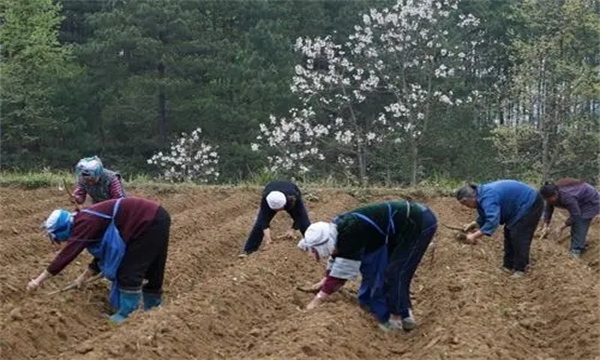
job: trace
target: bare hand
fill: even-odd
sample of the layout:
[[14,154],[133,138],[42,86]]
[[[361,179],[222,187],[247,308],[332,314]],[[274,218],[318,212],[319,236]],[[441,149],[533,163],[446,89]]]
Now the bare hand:
[[321,289],[326,279],[326,277],[323,278],[323,279],[307,288],[297,288],[300,290],[305,292],[316,293],[320,292]]
[[477,242],[477,238],[476,233],[471,233],[466,236],[466,241],[467,243],[475,245]]
[[311,310],[315,308],[321,304],[322,302],[326,301],[329,296],[329,295],[321,291],[320,291],[307,306],[306,308],[307,310]]
[[36,291],[40,284],[38,284],[35,280],[31,279],[27,286],[27,291],[29,292],[31,292]]
[[544,226],[541,231],[540,236],[541,239],[543,239],[547,237],[549,232],[549,228],[548,226]]
[[71,283],[74,285],[75,285],[77,289],[82,289],[85,287],[86,283],[86,277],[82,274]]
[[320,291],[326,280],[326,277],[323,278],[323,279],[316,283],[311,286],[311,291],[315,291],[316,292]]
[[294,229],[292,229],[288,230],[285,234],[284,237],[288,239],[293,239],[294,237]]
[[264,239],[264,243],[263,248],[265,249],[269,248],[272,242],[270,237],[265,237]]
[[323,300],[315,296],[311,302],[307,305],[306,309],[308,310],[312,310],[319,306]]
[[558,240],[562,238],[563,230],[564,232],[565,227],[560,227],[554,231],[554,235],[556,239],[557,240]]
[[269,247],[271,244],[272,240],[271,236],[271,232],[269,228],[267,228],[263,230],[263,240],[264,244],[263,246],[265,249]]

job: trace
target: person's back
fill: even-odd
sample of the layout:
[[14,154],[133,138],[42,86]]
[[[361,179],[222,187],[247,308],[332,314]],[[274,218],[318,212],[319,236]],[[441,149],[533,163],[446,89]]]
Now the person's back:
[[[298,243],[298,247],[311,253],[316,260],[329,258],[325,277],[311,288],[319,291],[306,309],[311,309],[340,288],[349,280],[361,275],[361,283],[358,295],[359,304],[373,314],[377,320],[380,328],[386,331],[402,329],[408,331],[416,328],[416,322],[412,314],[412,306],[410,296],[410,285],[414,274],[437,230],[437,220],[432,211],[423,205],[406,201],[390,201],[366,205],[337,216],[330,222],[319,222],[312,224],[306,232],[305,237]],[[397,243],[394,249],[390,249],[389,245],[393,242]]]
[[[365,249],[365,253],[370,253],[376,250],[385,243],[387,236],[388,246],[391,252],[399,245],[406,246],[406,239],[421,231],[422,221],[422,214],[425,208],[419,204],[401,200],[379,203],[369,204],[360,207],[350,212],[340,214],[334,221],[337,225],[338,233],[338,244],[342,243],[348,240],[352,242],[357,241],[364,243]],[[359,214],[371,220],[367,222],[364,218],[354,215]],[[369,222],[372,221],[378,228]],[[379,230],[383,231],[385,234],[380,233]]]
[[285,237],[293,237],[295,230],[299,230],[303,235],[310,224],[310,220],[302,199],[302,195],[298,187],[292,182],[285,180],[276,180],[268,182],[262,192],[260,203],[259,211],[252,229],[249,235],[243,250],[239,257],[243,258],[258,250],[264,238],[266,245],[271,244],[270,223],[276,213],[283,210],[287,212],[293,220],[292,229],[287,231]]
[[569,218],[566,219],[564,225],[557,229],[557,236],[560,237],[566,228],[571,227],[571,244],[570,251],[572,256],[579,257],[585,250],[586,238],[592,219],[600,213],[600,195],[593,186],[578,179],[570,178],[563,178],[554,183],[550,181],[545,182],[540,191],[546,202],[546,206],[544,214],[544,225],[542,236],[545,237],[548,233],[551,220],[552,219],[555,207],[566,209],[569,213]]
[[485,207],[494,206],[491,204],[497,204],[500,208],[500,224],[512,225],[525,215],[537,199],[538,191],[532,187],[524,183],[513,180],[500,180],[481,185],[478,190],[478,201],[485,212]]
[[[463,205],[477,210],[479,216],[476,221],[464,227],[464,231],[468,232],[465,238],[468,243],[475,244],[479,238],[485,235],[492,236],[500,225],[504,224],[504,244],[503,271],[510,273],[516,278],[523,276],[528,265],[531,245],[535,231],[543,210],[543,200],[539,192],[529,185],[513,180],[501,180],[481,185],[470,184],[464,186],[457,191],[456,196],[457,200]],[[469,231],[479,225],[479,230],[469,233]]]
[[[119,210],[115,218],[115,224],[120,232],[124,241],[127,242],[131,239],[141,236],[144,230],[149,227],[159,208],[159,204],[149,199],[134,197],[127,197],[120,200]],[[86,238],[100,238],[99,234],[103,233],[107,225],[108,221],[92,214],[86,213],[86,211],[91,211],[111,216],[115,205],[119,199],[110,199],[93,205],[78,213],[75,218],[73,234],[77,234],[82,231],[81,239],[86,239],[85,234],[94,234]],[[96,235],[92,232],[96,227],[97,229]]]
[[[581,180],[572,178],[564,178],[557,181],[556,185],[561,193],[566,193],[567,196],[571,196],[576,199],[581,209],[582,214],[585,219],[597,215],[600,211],[600,195],[596,189],[591,185]],[[558,205],[561,206],[560,202]]]
[[266,184],[266,185],[263,191],[263,197],[266,197],[270,193],[274,191],[278,191],[283,193],[287,196],[298,197],[302,194],[301,193],[298,187],[293,183],[289,181],[285,180],[275,180]]

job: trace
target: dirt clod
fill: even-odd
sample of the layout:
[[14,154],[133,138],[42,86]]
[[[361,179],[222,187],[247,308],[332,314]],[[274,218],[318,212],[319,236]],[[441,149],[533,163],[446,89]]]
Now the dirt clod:
[[12,321],[18,321],[23,319],[23,316],[20,307],[16,307],[10,311],[9,316]]
[[90,344],[82,344],[76,348],[76,352],[79,354],[85,354],[93,350],[95,348]]

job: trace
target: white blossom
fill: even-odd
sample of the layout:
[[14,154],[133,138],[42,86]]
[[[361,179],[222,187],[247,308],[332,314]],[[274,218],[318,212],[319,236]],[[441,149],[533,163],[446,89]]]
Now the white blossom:
[[180,138],[171,144],[169,151],[166,155],[159,151],[147,160],[148,164],[153,164],[161,169],[161,177],[171,181],[177,181],[192,180],[204,182],[216,181],[220,174],[215,170],[219,160],[218,152],[214,151],[214,147],[202,142],[200,136],[202,132],[200,128],[196,128],[191,134],[182,133]]
[[[295,48],[305,60],[295,66],[290,89],[300,100],[300,107],[291,109],[284,117],[270,116],[267,122],[260,124],[260,134],[251,146],[253,151],[259,151],[259,143],[274,152],[267,159],[271,170],[305,173],[320,165],[326,157],[350,172],[356,170],[357,159],[348,154],[356,154],[368,143],[367,150],[381,143],[400,143],[407,139],[423,136],[423,130],[430,117],[426,115],[434,102],[454,107],[481,97],[477,92],[464,99],[456,98],[452,92],[447,90],[444,79],[450,76],[459,76],[466,68],[475,69],[476,76],[484,76],[494,69],[481,69],[477,67],[477,50],[482,41],[481,31],[461,30],[474,35],[460,43],[451,38],[448,29],[443,26],[456,19],[450,26],[462,28],[478,27],[481,21],[471,14],[449,15],[458,10],[458,0],[402,0],[392,7],[380,9],[373,8],[360,16],[352,34],[336,43],[331,36],[296,39]],[[383,96],[392,99],[388,104],[379,105]],[[438,78],[430,89],[431,78]],[[406,73],[419,75],[406,77]]]

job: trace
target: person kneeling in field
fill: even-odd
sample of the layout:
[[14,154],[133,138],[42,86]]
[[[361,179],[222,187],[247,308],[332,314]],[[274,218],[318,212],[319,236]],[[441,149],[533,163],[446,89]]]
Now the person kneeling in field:
[[109,170],[105,169],[101,161],[96,155],[92,157],[84,158],[79,161],[76,166],[77,184],[73,194],[73,201],[77,204],[82,205],[85,201],[88,194],[91,198],[93,204],[110,199],[115,199],[125,197],[120,174]]
[[585,249],[586,238],[592,219],[600,213],[600,195],[593,186],[577,179],[569,178],[559,179],[555,184],[551,182],[547,182],[541,187],[540,192],[546,202],[546,206],[544,214],[544,225],[542,237],[547,235],[555,207],[566,208],[569,213],[569,217],[565,222],[563,226],[559,228],[557,232],[558,238],[560,238],[564,229],[571,226],[571,239],[570,252],[572,256],[578,258]]
[[[167,211],[157,203],[146,199],[130,197],[105,201],[75,213],[71,213],[65,210],[54,210],[43,225],[52,242],[65,243],[62,249],[44,272],[26,286],[29,291],[35,290],[48,278],[59,273],[86,248],[95,258],[85,272],[74,281],[80,288],[88,278],[101,272],[103,276],[112,281],[110,296],[111,307],[119,310],[109,319],[117,323],[124,321],[138,306],[143,293],[144,310],[159,306],[162,301],[162,289],[168,246],[171,219]],[[144,278],[149,281],[142,286]]]
[[269,182],[264,189],[261,200],[259,212],[254,225],[246,242],[243,250],[239,257],[243,258],[258,250],[264,238],[266,245],[270,245],[271,237],[269,226],[271,221],[277,212],[284,210],[292,217],[293,221],[292,228],[286,233],[285,237],[292,238],[294,234],[294,230],[300,230],[303,236],[310,224],[310,220],[303,202],[301,193],[296,185],[288,181],[279,180]]
[[331,223],[319,222],[312,224],[307,230],[304,238],[298,243],[298,247],[311,253],[316,260],[329,257],[326,274],[321,281],[312,286],[311,291],[318,292],[306,309],[313,309],[344,285],[346,281],[361,274],[362,280],[358,295],[359,305],[373,313],[381,329],[386,331],[401,329],[408,331],[417,327],[412,312],[410,293],[410,287],[413,276],[437,229],[437,221],[433,212],[423,205],[406,201],[393,201],[364,206],[338,216]]
[[457,191],[456,198],[461,204],[470,208],[477,209],[479,215],[476,221],[465,226],[463,231],[468,232],[479,226],[481,229],[467,235],[467,242],[475,244],[482,235],[492,236],[499,225],[504,224],[504,253],[502,270],[509,273],[514,271],[512,277],[517,278],[522,277],[528,265],[532,240],[543,210],[543,201],[538,191],[527,184],[512,180],[501,180],[481,185],[470,184],[463,187]]

